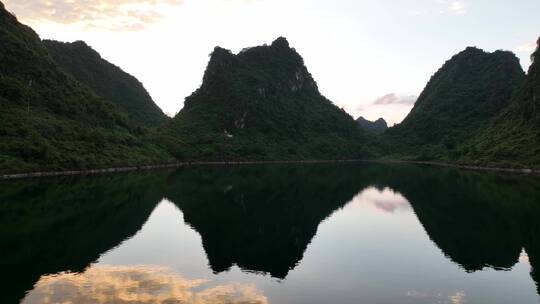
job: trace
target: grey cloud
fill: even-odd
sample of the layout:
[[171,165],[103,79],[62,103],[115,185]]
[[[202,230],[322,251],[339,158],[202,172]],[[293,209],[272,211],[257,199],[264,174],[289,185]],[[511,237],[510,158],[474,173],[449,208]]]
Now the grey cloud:
[[418,97],[414,96],[399,96],[393,93],[391,93],[380,97],[375,100],[372,104],[377,105],[387,105],[394,104],[411,105],[415,103]]
[[17,15],[17,17],[26,22],[50,21],[62,24],[81,24],[88,28],[100,28],[108,30],[125,31],[140,30],[148,25],[161,21],[162,15],[155,9],[160,5],[167,5],[171,6],[183,4],[183,0],[75,0],[33,0],[29,1],[13,0],[5,0],[6,7]]

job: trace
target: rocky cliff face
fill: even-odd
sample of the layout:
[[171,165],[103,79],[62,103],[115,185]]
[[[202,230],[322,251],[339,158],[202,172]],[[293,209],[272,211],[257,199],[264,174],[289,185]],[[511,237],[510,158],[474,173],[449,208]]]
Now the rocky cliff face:
[[361,148],[365,138],[363,132],[349,115],[320,94],[316,83],[304,64],[302,57],[291,47],[285,38],[278,38],[272,44],[245,49],[238,54],[234,54],[228,50],[217,47],[213,51],[200,88],[187,98],[183,109],[165,129],[163,138],[169,147],[178,157],[186,159],[295,159],[320,158],[348,158],[360,156],[366,152]]

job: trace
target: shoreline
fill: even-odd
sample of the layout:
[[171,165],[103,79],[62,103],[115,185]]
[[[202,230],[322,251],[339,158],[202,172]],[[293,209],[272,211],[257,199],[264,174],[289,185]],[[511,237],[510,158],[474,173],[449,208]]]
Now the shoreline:
[[77,176],[92,175],[112,173],[121,173],[139,171],[144,171],[164,169],[169,169],[201,165],[217,166],[236,165],[272,164],[280,164],[325,163],[366,162],[366,160],[297,160],[295,161],[202,161],[180,162],[156,165],[143,165],[137,166],[115,167],[99,169],[76,170],[58,171],[48,171],[24,173],[0,174],[0,180],[7,180],[44,177],[69,176]]
[[495,167],[474,165],[458,164],[442,162],[430,161],[415,161],[393,160],[382,160],[380,161],[374,160],[369,162],[395,163],[426,165],[446,167],[451,167],[459,169],[475,171],[484,171],[495,172],[512,173],[530,175],[540,175],[540,169],[524,168]]
[[348,160],[302,160],[280,161],[203,161],[183,162],[155,165],[147,165],[120,167],[116,167],[99,169],[56,171],[50,171],[6,174],[0,174],[0,180],[10,180],[30,178],[68,176],[81,176],[114,173],[119,173],[168,169],[201,165],[217,166],[240,165],[271,164],[298,164],[337,163],[382,163],[411,164],[450,167],[466,170],[479,171],[501,172],[531,175],[540,175],[540,170],[529,168],[515,168],[493,167],[456,164],[443,162],[423,161],[387,160],[379,160],[375,159],[371,160],[353,159]]

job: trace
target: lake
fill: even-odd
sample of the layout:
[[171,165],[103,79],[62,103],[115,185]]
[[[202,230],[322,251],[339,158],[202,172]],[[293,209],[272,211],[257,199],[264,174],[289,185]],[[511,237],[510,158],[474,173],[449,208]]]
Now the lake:
[[197,166],[171,170],[85,177],[64,177],[0,182],[0,266],[2,270],[0,303],[274,303],[371,303],[452,304],[539,303],[540,257],[540,181],[535,177],[458,170],[451,168],[397,164],[289,164],[285,165]]

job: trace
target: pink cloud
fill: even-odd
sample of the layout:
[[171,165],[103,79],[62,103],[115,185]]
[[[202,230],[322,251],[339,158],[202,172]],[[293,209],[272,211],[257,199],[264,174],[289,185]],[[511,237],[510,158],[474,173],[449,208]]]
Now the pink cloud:
[[415,103],[418,97],[414,96],[399,96],[393,93],[391,93],[380,97],[375,100],[372,104],[377,105],[401,104],[407,105],[411,105]]

